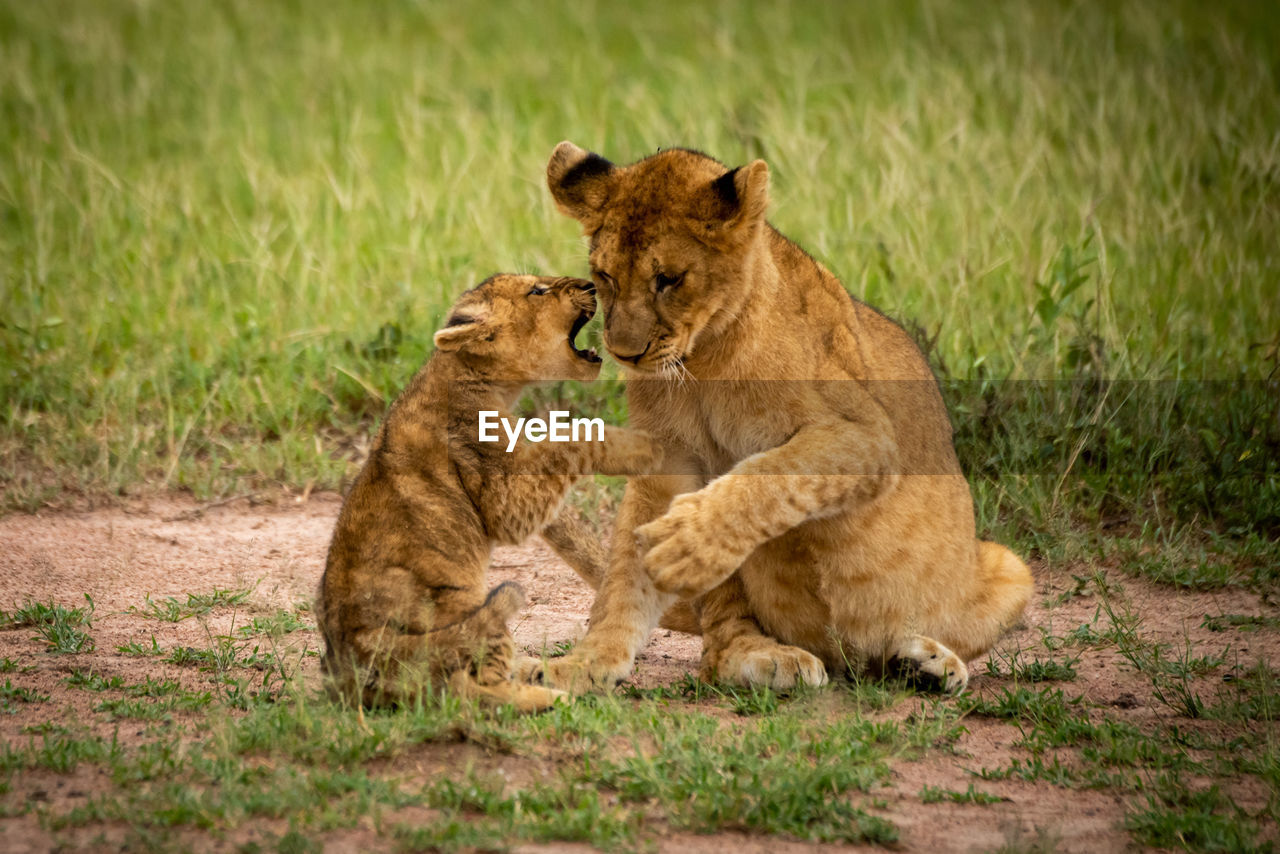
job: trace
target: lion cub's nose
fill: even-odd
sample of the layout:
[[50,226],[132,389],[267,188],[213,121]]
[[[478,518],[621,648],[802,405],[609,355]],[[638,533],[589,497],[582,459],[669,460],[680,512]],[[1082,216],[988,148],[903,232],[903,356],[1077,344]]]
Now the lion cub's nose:
[[645,346],[643,350],[633,355],[625,355],[611,348],[610,351],[618,360],[637,364],[643,356],[647,354],[651,344],[649,341]]
[[596,289],[593,281],[569,277],[565,277],[555,282],[556,285],[586,292],[590,294],[594,294]]

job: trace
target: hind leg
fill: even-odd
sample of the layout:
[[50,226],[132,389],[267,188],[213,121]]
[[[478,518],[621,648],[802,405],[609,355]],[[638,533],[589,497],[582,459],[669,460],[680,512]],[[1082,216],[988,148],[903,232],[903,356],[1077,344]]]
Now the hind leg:
[[465,619],[443,630],[434,640],[453,650],[458,667],[448,676],[448,684],[453,693],[491,707],[511,704],[520,712],[531,712],[546,709],[565,696],[564,692],[538,685],[523,684],[532,679],[534,666],[541,667],[540,661],[527,657],[516,658],[514,644],[507,626],[509,619],[522,607],[525,600],[523,590],[515,582],[506,582],[492,589],[483,605]]
[[501,682],[510,677],[515,647],[506,624],[525,603],[524,590],[516,582],[505,582],[491,589],[482,604],[462,616],[433,629],[427,636],[426,642],[435,669],[448,673],[465,669],[473,673],[481,684]]
[[704,647],[701,673],[705,678],[743,685],[763,685],[777,691],[789,691],[800,685],[820,686],[827,682],[826,666],[816,655],[802,648],[782,643],[764,634],[754,613],[739,575],[735,575],[704,596],[702,606]]

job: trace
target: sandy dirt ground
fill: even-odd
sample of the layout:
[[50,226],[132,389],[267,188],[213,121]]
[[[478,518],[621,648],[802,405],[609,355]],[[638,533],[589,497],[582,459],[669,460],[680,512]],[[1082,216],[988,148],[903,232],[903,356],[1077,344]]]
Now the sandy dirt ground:
[[[149,677],[191,681],[193,669],[119,653],[117,647],[131,642],[207,646],[209,636],[235,628],[226,623],[310,602],[322,572],[325,553],[341,500],[333,495],[310,495],[306,501],[256,505],[245,499],[208,507],[180,498],[159,499],[104,510],[11,515],[0,519],[0,609],[11,610],[27,602],[54,602],[82,608],[92,596],[95,652],[68,656],[46,655],[29,630],[0,631],[0,653],[22,668],[10,677],[14,685],[50,695],[66,721],[89,719],[93,694],[68,689],[65,680],[71,669],[90,669],[135,683]],[[991,807],[945,803],[923,806],[919,794],[925,785],[963,791],[976,780],[971,770],[1006,764],[1016,752],[1017,728],[972,716],[953,751],[931,750],[921,759],[896,763],[890,785],[874,794],[884,802],[879,812],[901,829],[901,849],[917,851],[980,851],[1052,840],[1060,851],[1131,851],[1131,840],[1121,827],[1126,804],[1116,792],[1062,788],[1014,780],[982,782],[980,788],[1004,799]],[[1141,615],[1144,634],[1175,645],[1194,644],[1198,655],[1226,655],[1233,666],[1246,667],[1257,660],[1280,661],[1277,632],[1211,632],[1201,626],[1205,614],[1277,614],[1280,609],[1249,592],[1192,593],[1175,591],[1113,573],[1131,607]],[[533,651],[582,636],[592,593],[543,543],[533,539],[522,547],[497,549],[491,569],[492,582],[513,579],[525,586],[529,602],[514,628],[518,642]],[[1063,687],[1139,725],[1174,714],[1152,699],[1150,685],[1112,650],[1086,650],[1078,664],[1079,678]],[[1098,603],[1091,597],[1065,597],[1085,568],[1052,572],[1037,564],[1037,591],[1023,626],[1006,638],[1004,648],[1037,647],[1043,632],[1064,634],[1093,617]],[[658,629],[639,659],[633,682],[644,687],[670,683],[698,667],[700,640]],[[235,615],[167,624],[137,614],[148,600],[185,599],[189,593],[251,589],[253,593]],[[657,841],[662,851],[781,851],[810,849],[801,843],[734,833],[711,836],[667,835]],[[70,804],[96,784],[68,775],[41,773],[15,783],[15,795]],[[0,851],[50,850],[54,839],[29,816],[0,817]],[[23,727],[51,717],[47,703],[28,705],[0,718],[0,740],[26,743]],[[374,850],[380,847],[365,831],[331,834],[325,850]],[[994,694],[1009,683],[987,674],[983,660],[971,664],[971,691]],[[1245,807],[1264,807],[1267,794],[1244,783],[1231,795]],[[887,718],[905,718],[925,705],[918,697],[881,713]],[[315,631],[290,634],[290,642],[318,646]],[[1211,696],[1222,672],[1208,676],[1199,688]],[[538,850],[588,850],[581,846],[554,846]],[[500,767],[503,756],[479,757]],[[314,671],[316,658],[309,656],[302,668]],[[1188,727],[1213,725],[1187,720]]]

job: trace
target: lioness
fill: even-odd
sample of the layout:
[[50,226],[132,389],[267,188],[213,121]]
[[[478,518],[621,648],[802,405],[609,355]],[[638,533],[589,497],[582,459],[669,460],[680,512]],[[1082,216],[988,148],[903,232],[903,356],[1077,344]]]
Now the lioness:
[[[577,350],[573,339],[595,312],[594,285],[579,279],[498,274],[462,295],[433,339],[437,350],[390,409],[339,514],[317,600],[317,617],[326,646],[322,665],[336,693],[370,706],[406,700],[430,681],[489,703],[513,703],[523,711],[550,706],[561,691],[520,682],[539,676],[540,661],[516,660],[507,622],[524,603],[523,590],[512,581],[485,592],[491,545],[519,542],[552,520],[568,487],[578,476],[598,470],[622,475],[651,469],[661,457],[649,439],[638,433],[606,426],[602,440],[518,445],[509,453],[506,441],[480,442],[479,412],[490,411],[503,418],[527,383],[539,379],[595,379],[602,363],[594,350]],[[579,543],[571,519],[551,526],[553,543],[570,558],[590,545]]]
[[936,382],[922,354],[899,325],[848,295],[836,277],[766,222],[769,169],[761,159],[733,170],[698,152],[670,149],[624,167],[563,141],[551,155],[546,176],[557,207],[580,222],[590,243],[590,267],[604,311],[604,345],[625,369],[632,422],[662,442],[678,474],[630,479],[588,632],[570,656],[548,663],[547,682],[574,689],[609,685],[630,672],[636,654],[663,613],[674,623],[693,609],[704,639],[703,673],[727,681],[787,688],[825,683],[827,669],[880,668],[894,660],[959,691],[968,682],[965,662],[984,652],[1021,613],[1033,586],[1026,564],[1001,545],[976,540],[971,496],[954,452],[951,428]]

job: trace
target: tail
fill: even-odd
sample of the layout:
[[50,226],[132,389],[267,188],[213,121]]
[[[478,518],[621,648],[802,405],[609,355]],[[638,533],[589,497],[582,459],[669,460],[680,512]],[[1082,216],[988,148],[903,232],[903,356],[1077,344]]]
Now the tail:
[[1021,620],[1024,609],[1034,589],[1034,583],[1030,570],[1022,560],[1005,546],[990,541],[976,541],[977,577],[976,591],[970,604],[969,629],[961,643],[950,645],[964,661],[970,661],[990,649],[1002,634]]
[[[541,536],[564,561],[596,592],[601,588],[608,559],[607,553],[598,536],[580,514],[566,505],[560,512],[541,532]],[[694,635],[701,635],[700,617],[691,600],[681,600],[670,606],[658,623],[662,628]]]
[[1001,614],[1001,624],[1007,629],[1018,621],[1034,589],[1034,581],[1026,563],[1005,546],[990,541],[978,541],[979,572],[996,594],[999,604],[995,610]]
[[514,642],[508,629],[508,623],[524,605],[526,600],[523,588],[515,581],[507,581],[492,588],[480,606],[456,622],[433,629],[427,634],[428,656],[435,674],[447,674],[462,670],[473,674],[481,685],[497,684],[509,679],[515,654]]

